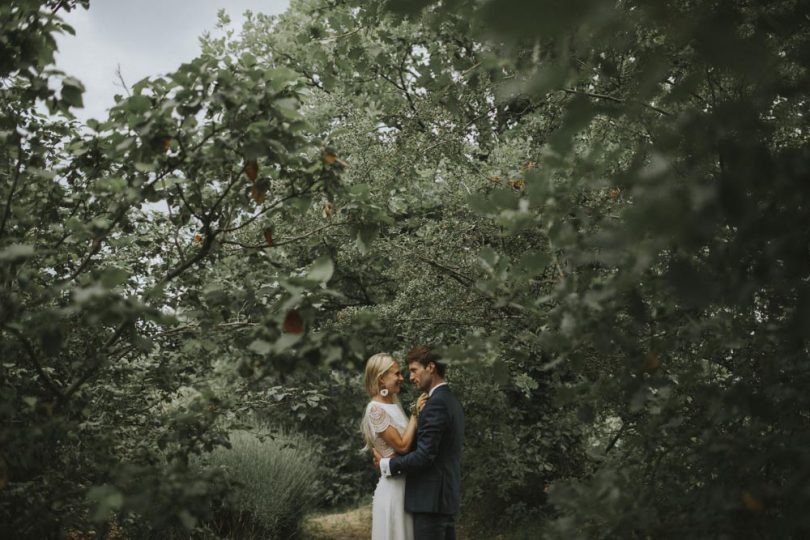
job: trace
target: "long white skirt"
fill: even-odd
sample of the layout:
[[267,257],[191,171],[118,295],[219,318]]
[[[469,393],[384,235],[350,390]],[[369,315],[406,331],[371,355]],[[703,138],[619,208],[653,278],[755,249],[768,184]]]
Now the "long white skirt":
[[412,515],[404,510],[405,476],[381,476],[374,492],[372,510],[372,540],[414,540]]

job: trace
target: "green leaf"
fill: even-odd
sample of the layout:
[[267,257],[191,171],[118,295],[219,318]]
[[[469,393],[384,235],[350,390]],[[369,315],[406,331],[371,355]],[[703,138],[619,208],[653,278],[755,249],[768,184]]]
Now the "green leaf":
[[178,515],[179,518],[185,528],[190,531],[196,527],[197,523],[197,519],[185,509],[179,512]]
[[303,339],[304,333],[283,333],[273,346],[273,351],[277,353],[283,352],[288,349]]
[[494,270],[495,267],[499,259],[499,255],[492,248],[486,247],[479,252],[479,259],[485,268],[490,271]]
[[349,192],[352,197],[359,200],[366,200],[370,194],[370,190],[368,184],[362,183],[358,184],[355,184],[349,187]]
[[97,523],[104,522],[110,519],[111,515],[122,508],[124,501],[124,496],[116,487],[107,484],[99,486],[95,486],[88,490],[86,497],[92,508],[90,519]]
[[272,344],[268,342],[261,339],[256,339],[248,345],[248,350],[249,350],[263,356],[268,354],[272,349]]
[[371,225],[365,225],[357,229],[356,243],[358,248],[362,254],[368,253],[368,248],[377,236],[378,232],[378,227]]
[[264,72],[264,79],[270,82],[271,89],[275,92],[278,92],[296,82],[299,78],[299,74],[293,70],[283,66],[269,69]]
[[74,289],[73,296],[74,301],[79,304],[82,304],[102,296],[106,294],[103,288],[97,285],[95,285],[88,287]]
[[149,339],[142,336],[137,335],[132,337],[130,341],[138,350],[143,352],[148,353],[154,350],[155,345],[153,341]]
[[286,119],[295,121],[301,119],[302,115],[298,110],[300,104],[295,98],[283,98],[275,101],[274,104],[276,108]]
[[122,193],[127,187],[127,182],[124,178],[118,177],[105,177],[96,181],[93,186],[93,191],[97,193]]
[[535,251],[531,251],[524,254],[521,258],[519,264],[520,269],[527,275],[533,276],[542,273],[551,261],[551,257],[546,253]]
[[508,383],[510,378],[509,371],[507,364],[503,361],[497,358],[493,363],[491,367],[492,373],[492,379],[495,384],[499,386],[505,385]]
[[134,166],[137,171],[144,173],[149,173],[154,172],[156,168],[156,164],[152,163],[136,162]]
[[125,109],[130,112],[136,114],[141,114],[151,109],[152,103],[149,97],[142,95],[133,95],[126,100],[125,105]]
[[256,65],[257,61],[256,57],[250,53],[244,53],[240,59],[240,61],[244,66],[249,67]]
[[126,282],[129,278],[129,273],[124,269],[116,267],[108,267],[102,271],[100,282],[104,288],[111,289]]
[[307,279],[324,283],[330,280],[334,271],[334,264],[332,260],[329,256],[322,256],[314,261],[307,275]]
[[525,373],[520,373],[515,376],[513,380],[515,385],[527,398],[531,397],[533,391],[539,388],[539,383],[531,377]]
[[0,262],[7,262],[12,263],[32,257],[35,252],[33,245],[23,244],[14,244],[5,248],[0,251]]
[[287,202],[288,205],[293,208],[297,211],[303,214],[309,209],[312,204],[312,198],[305,196],[300,196],[294,198]]
[[83,107],[83,102],[82,95],[84,91],[84,87],[80,81],[72,77],[65,77],[62,81],[61,100],[69,106],[79,108]]
[[476,193],[469,196],[468,203],[471,209],[476,213],[483,216],[486,216],[490,214],[494,211],[494,206],[486,195]]
[[168,189],[177,185],[181,185],[187,182],[186,178],[175,176],[170,176],[162,179],[161,182],[163,187]]
[[492,205],[499,209],[507,209],[514,210],[518,208],[518,203],[519,199],[513,191],[505,189],[497,189],[491,194],[490,199]]

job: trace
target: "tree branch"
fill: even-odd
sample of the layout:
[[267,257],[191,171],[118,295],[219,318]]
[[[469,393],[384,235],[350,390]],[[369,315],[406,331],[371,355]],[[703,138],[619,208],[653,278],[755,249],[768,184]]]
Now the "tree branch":
[[14,335],[20,342],[25,350],[32,367],[41,378],[50,391],[55,395],[57,399],[63,399],[63,394],[61,388],[52,380],[44,370],[42,366],[39,362],[35,351],[32,345],[27,339],[23,333],[17,329],[9,326],[4,326],[4,328]]
[[102,361],[99,357],[105,354],[107,350],[111,346],[119,339],[126,329],[131,323],[131,321],[124,321],[119,325],[115,331],[105,342],[100,348],[96,350],[92,356],[93,363],[86,373],[73,382],[59,399],[60,403],[67,400],[102,367]]
[[161,285],[167,283],[184,272],[189,268],[200,261],[209,253],[215,238],[219,231],[211,231],[208,223],[205,222],[203,230],[204,239],[199,251],[169,272],[159,282]]
[[449,273],[451,278],[455,280],[465,287],[471,286],[475,281],[475,280],[461,273],[456,270],[438,263],[437,262],[423,257],[414,253],[412,255],[426,263],[436,268]]
[[615,434],[611,439],[605,449],[604,453],[606,454],[610,452],[614,448],[616,444],[627,427],[627,423],[623,422],[621,427]]
[[57,2],[57,3],[52,9],[51,14],[55,14],[65,6],[66,2],[66,0],[61,0]]
[[183,191],[181,186],[177,185],[177,190],[181,200],[191,214],[200,221],[204,221],[204,218],[196,212],[196,211],[190,204],[185,197],[184,191]]
[[[155,334],[154,337],[163,337],[186,332],[190,332],[199,329],[200,325],[198,324],[188,324],[174,328]],[[222,323],[218,324],[212,327],[214,329],[230,330],[235,328],[250,327],[258,326],[259,323],[244,321],[234,321],[236,322]]]
[[309,186],[301,192],[292,194],[282,198],[278,199],[271,204],[264,207],[261,211],[237,226],[229,228],[222,229],[223,234],[237,231],[249,225],[257,220],[257,219],[286,201],[290,199],[298,197],[311,191],[311,186]]
[[408,89],[406,81],[405,83],[404,73],[406,69],[405,62],[410,55],[411,49],[412,48],[408,47],[399,66],[399,78],[402,85],[402,89],[409,104],[410,108],[414,115],[414,117],[421,129],[426,132],[429,130],[420,117],[412,97]]
[[[180,227],[176,227],[174,231],[173,240],[179,256],[181,259],[185,259],[186,257],[185,251],[179,242],[178,234],[179,236]],[[174,219],[172,209],[172,205],[167,204],[168,214],[170,222]]]
[[672,113],[668,111],[638,100],[628,100],[608,95],[588,92],[570,89],[562,89],[562,91],[568,94],[580,95],[597,99],[607,100],[621,104],[630,103],[637,104],[655,111],[666,116],[672,116]]
[[223,240],[221,243],[231,245],[236,245],[246,249],[260,249],[280,246],[294,243],[312,236],[325,229],[337,226],[349,225],[348,221],[347,222],[331,223],[323,226],[299,236],[290,238],[283,241],[277,242],[274,241],[272,245],[268,245],[267,243],[257,244],[246,244],[233,240]]
[[[125,204],[119,208],[109,227],[102,233],[96,236],[92,241],[90,250],[78,267],[66,278],[58,283],[62,284],[69,283],[79,276],[89,265],[93,257],[100,250],[102,243],[110,234],[126,215],[128,211],[132,208],[132,204]],[[151,186],[161,180],[170,172],[171,168],[168,168],[146,185]]]
[[121,66],[119,62],[116,68],[115,74],[119,80],[121,86],[127,94],[127,95],[131,97],[131,92],[123,77],[121,70]]
[[232,176],[231,180],[215,202],[206,214],[206,219],[209,223],[211,221],[214,213],[217,208],[223,201],[241,176],[245,171],[247,167],[247,163],[245,163],[237,174]]
[[356,33],[365,28],[361,26],[357,28],[339,35],[331,36],[318,40],[319,43],[327,43],[331,41],[336,41],[343,38],[347,37]]
[[19,141],[17,145],[18,152],[18,156],[14,178],[5,205],[2,221],[0,224],[0,239],[4,234],[4,233],[11,207],[13,196],[21,175],[23,154],[22,148]]

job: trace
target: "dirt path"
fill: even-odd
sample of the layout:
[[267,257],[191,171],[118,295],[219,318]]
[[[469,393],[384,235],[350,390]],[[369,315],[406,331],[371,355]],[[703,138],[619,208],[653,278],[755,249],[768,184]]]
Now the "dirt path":
[[341,513],[323,514],[309,516],[304,520],[302,535],[302,540],[355,540],[371,537],[371,506],[367,505]]
[[[339,513],[315,514],[306,517],[302,526],[302,533],[301,540],[363,540],[371,537],[371,504]],[[464,540],[470,537],[463,524],[457,524],[457,539]],[[519,537],[522,538],[534,538],[534,536]],[[498,540],[504,536],[497,536]]]

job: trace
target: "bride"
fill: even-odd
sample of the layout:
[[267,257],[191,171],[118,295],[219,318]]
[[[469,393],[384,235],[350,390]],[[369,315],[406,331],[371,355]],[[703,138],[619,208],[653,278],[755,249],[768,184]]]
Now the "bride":
[[[371,399],[366,408],[361,427],[366,444],[366,449],[375,449],[383,457],[392,457],[395,453],[404,454],[409,451],[415,438],[417,423],[417,417],[427,398],[427,394],[422,394],[417,401],[415,413],[408,420],[397,398],[401,385],[404,380],[397,362],[390,354],[378,353],[369,358],[366,365],[364,379],[366,391]],[[405,476],[381,476],[374,493],[372,509],[372,540],[413,540],[413,530],[412,517],[404,508]]]

